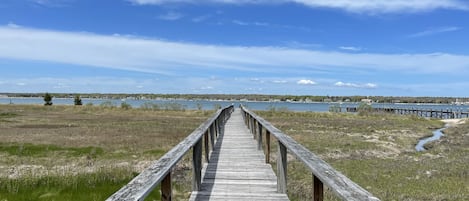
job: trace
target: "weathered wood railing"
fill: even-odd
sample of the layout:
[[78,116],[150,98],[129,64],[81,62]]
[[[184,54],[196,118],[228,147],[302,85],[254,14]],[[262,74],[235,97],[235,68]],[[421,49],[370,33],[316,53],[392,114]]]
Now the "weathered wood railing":
[[313,185],[312,190],[312,197],[314,201],[319,201],[323,200],[323,185],[326,185],[337,196],[343,200],[363,201],[365,200],[378,201],[379,199],[343,175],[317,156],[275,127],[270,123],[243,106],[240,106],[243,112],[243,116],[246,124],[253,134],[255,139],[258,141],[258,149],[261,150],[263,146],[263,130],[265,130],[265,162],[270,164],[270,150],[271,152],[270,140],[271,134],[277,139],[278,143],[277,170],[277,191],[280,193],[287,193],[287,150],[294,155],[307,166],[312,173],[312,181]]
[[232,105],[219,110],[211,117],[207,121],[203,123],[186,138],[159,159],[152,164],[118,191],[106,200],[109,201],[139,201],[144,200],[153,189],[159,184],[161,184],[161,196],[162,200],[167,201],[172,200],[171,171],[186,153],[192,148],[192,158],[193,170],[192,187],[193,191],[197,191],[200,189],[202,178],[201,172],[202,168],[202,141],[204,142],[205,154],[205,159],[209,161],[209,141],[212,149],[219,134],[223,133],[225,123],[230,116],[234,108]]
[[[459,109],[445,109],[447,110],[441,109],[437,109],[415,108],[402,108],[388,107],[385,107],[381,108],[370,108],[369,111],[372,112],[387,113],[403,115],[415,115],[420,117],[433,118],[445,119],[464,118],[469,118],[469,113],[467,110]],[[346,107],[345,110],[347,112],[358,112],[360,108],[356,107]]]

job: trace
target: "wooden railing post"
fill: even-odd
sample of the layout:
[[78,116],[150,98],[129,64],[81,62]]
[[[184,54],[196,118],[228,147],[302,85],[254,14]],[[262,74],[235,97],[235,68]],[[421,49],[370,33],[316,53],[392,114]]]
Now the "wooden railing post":
[[225,125],[226,121],[223,117],[221,120],[222,124],[220,126],[220,131],[221,129],[220,134],[222,134],[223,136],[225,129]]
[[265,161],[266,163],[270,163],[270,154],[271,150],[270,143],[270,131],[266,129],[266,148]]
[[222,125],[221,119],[217,119],[216,121],[217,125],[217,140],[218,138],[221,134],[221,126],[222,128],[221,123]]
[[218,139],[219,133],[218,119],[217,118],[214,122],[215,137],[216,138]]
[[211,148],[213,151],[215,144],[215,136],[214,131],[215,133],[215,129],[214,126],[215,128],[215,123],[212,123],[210,126],[210,138]]
[[257,140],[257,123],[256,119],[253,119],[252,122],[252,135],[255,137],[253,138]]
[[262,126],[260,122],[257,123],[258,131],[258,138],[257,136],[258,143],[257,148],[258,150],[262,150],[263,143],[262,140],[263,142],[262,137]]
[[209,130],[205,131],[204,136],[204,140],[205,156],[206,162],[209,163],[209,155],[210,151],[209,146],[209,131],[207,131]]
[[200,190],[201,185],[201,181],[202,159],[202,141],[200,140],[194,145],[193,150],[193,155],[192,162],[193,166],[192,170],[193,170],[192,189],[193,191],[197,191]]
[[248,114],[243,110],[242,109],[244,116],[245,124],[249,129],[248,118]]
[[161,184],[161,200],[164,201],[171,201],[172,199],[172,192],[171,175],[171,171],[169,171],[162,181]]
[[323,185],[322,181],[313,174],[312,173],[313,181],[313,186],[312,191],[313,201],[323,201],[323,196],[324,192],[323,189]]
[[285,146],[279,140],[278,143],[278,148],[277,167],[277,192],[280,193],[287,193],[287,150]]
[[255,120],[251,115],[251,126],[252,124],[251,134],[253,134],[253,135],[254,140],[256,136],[255,135],[255,131],[256,127],[255,124]]

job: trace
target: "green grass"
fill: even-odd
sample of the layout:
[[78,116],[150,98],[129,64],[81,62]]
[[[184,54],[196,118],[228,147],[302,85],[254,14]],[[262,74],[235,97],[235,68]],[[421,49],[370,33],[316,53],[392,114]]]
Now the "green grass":
[[[24,176],[20,178],[15,178],[11,179],[7,178],[0,178],[0,200],[14,200],[35,201],[46,200],[50,201],[69,200],[104,200],[111,195],[122,186],[132,179],[137,174],[127,169],[120,169],[116,168],[109,170],[102,170],[91,173],[75,175],[48,176],[48,175],[38,177],[34,175]],[[148,198],[149,200],[156,199],[156,200],[160,199],[159,191],[155,190]]]
[[[443,127],[443,122],[436,120],[429,120],[412,116],[401,116],[385,114],[375,114],[359,115],[330,113],[261,111],[256,113],[265,118],[287,134],[319,156],[349,178],[382,200],[426,200],[430,201],[449,200],[469,200],[469,123],[445,131],[446,136],[440,141],[434,144],[431,150],[424,152],[416,152],[414,146],[421,137],[429,135],[434,129]],[[311,173],[303,164],[292,157],[288,164],[288,193],[291,200],[311,200]],[[337,200],[331,191],[326,190],[325,195],[326,200]],[[273,164],[275,170],[275,160],[271,159]],[[274,145],[272,152],[276,153]]]
[[47,157],[54,153],[61,154],[67,157],[74,157],[85,156],[95,158],[99,155],[103,154],[103,149],[98,147],[90,147],[92,146],[84,147],[63,147],[55,145],[49,145],[41,144],[37,145],[29,143],[22,144],[12,143],[0,143],[0,152],[4,152],[10,155],[20,156],[27,157]]

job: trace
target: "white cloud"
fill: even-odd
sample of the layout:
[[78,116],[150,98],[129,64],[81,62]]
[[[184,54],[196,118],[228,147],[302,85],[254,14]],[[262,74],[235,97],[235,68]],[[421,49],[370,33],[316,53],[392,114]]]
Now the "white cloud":
[[363,49],[359,47],[347,46],[340,46],[339,49],[350,51],[360,51]]
[[394,54],[350,53],[306,50],[281,47],[258,47],[236,46],[210,45],[164,41],[156,39],[141,38],[134,36],[97,35],[88,33],[66,32],[21,28],[11,28],[7,26],[0,27],[0,58],[43,61],[108,68],[120,69],[132,71],[156,73],[170,75],[189,73],[194,70],[203,71],[225,70],[243,72],[259,72],[280,75],[293,72],[298,75],[307,74],[314,72],[341,73],[345,70],[349,72],[358,71],[383,71],[406,73],[446,73],[455,74],[469,71],[469,55],[458,55],[442,53],[424,54]]
[[430,10],[440,9],[469,10],[469,3],[462,0],[128,0],[132,3],[140,5],[156,5],[180,3],[199,4],[209,4],[213,3],[220,4],[233,4],[237,5],[244,4],[276,4],[295,3],[314,8],[326,8],[341,9],[349,12],[358,13],[367,13],[371,14],[384,13],[402,13],[432,11]]
[[338,0],[334,1],[326,0],[291,0],[294,2],[303,4],[307,6],[316,7],[321,7],[341,9],[351,12],[360,13],[369,13],[373,14],[380,13],[387,13],[410,12],[418,12],[441,9],[469,10],[469,4],[466,2],[458,0],[372,0]]
[[272,83],[279,84],[285,84],[289,82],[285,80],[284,80],[273,80]]
[[420,32],[409,35],[409,37],[420,37],[432,35],[448,32],[452,32],[461,30],[462,29],[461,27],[449,26],[447,27],[441,27],[430,29]]
[[16,24],[12,22],[9,22],[7,25],[7,27],[14,28],[21,28],[21,26]]
[[185,16],[181,13],[170,11],[172,12],[169,12],[163,15],[158,16],[158,19],[172,21],[180,19]]
[[311,80],[303,79],[298,81],[297,80],[297,84],[302,85],[313,85],[317,84],[317,83]]
[[340,81],[338,82],[337,82],[333,85],[340,87],[344,87],[361,88],[376,88],[378,87],[377,84],[371,83],[362,84],[352,83],[345,83]]

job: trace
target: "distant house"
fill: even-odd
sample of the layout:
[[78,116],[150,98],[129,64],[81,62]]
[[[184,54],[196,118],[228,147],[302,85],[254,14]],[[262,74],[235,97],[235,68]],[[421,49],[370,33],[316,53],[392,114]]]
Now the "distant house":
[[362,99],[361,102],[369,104],[370,104],[374,101],[371,99]]

